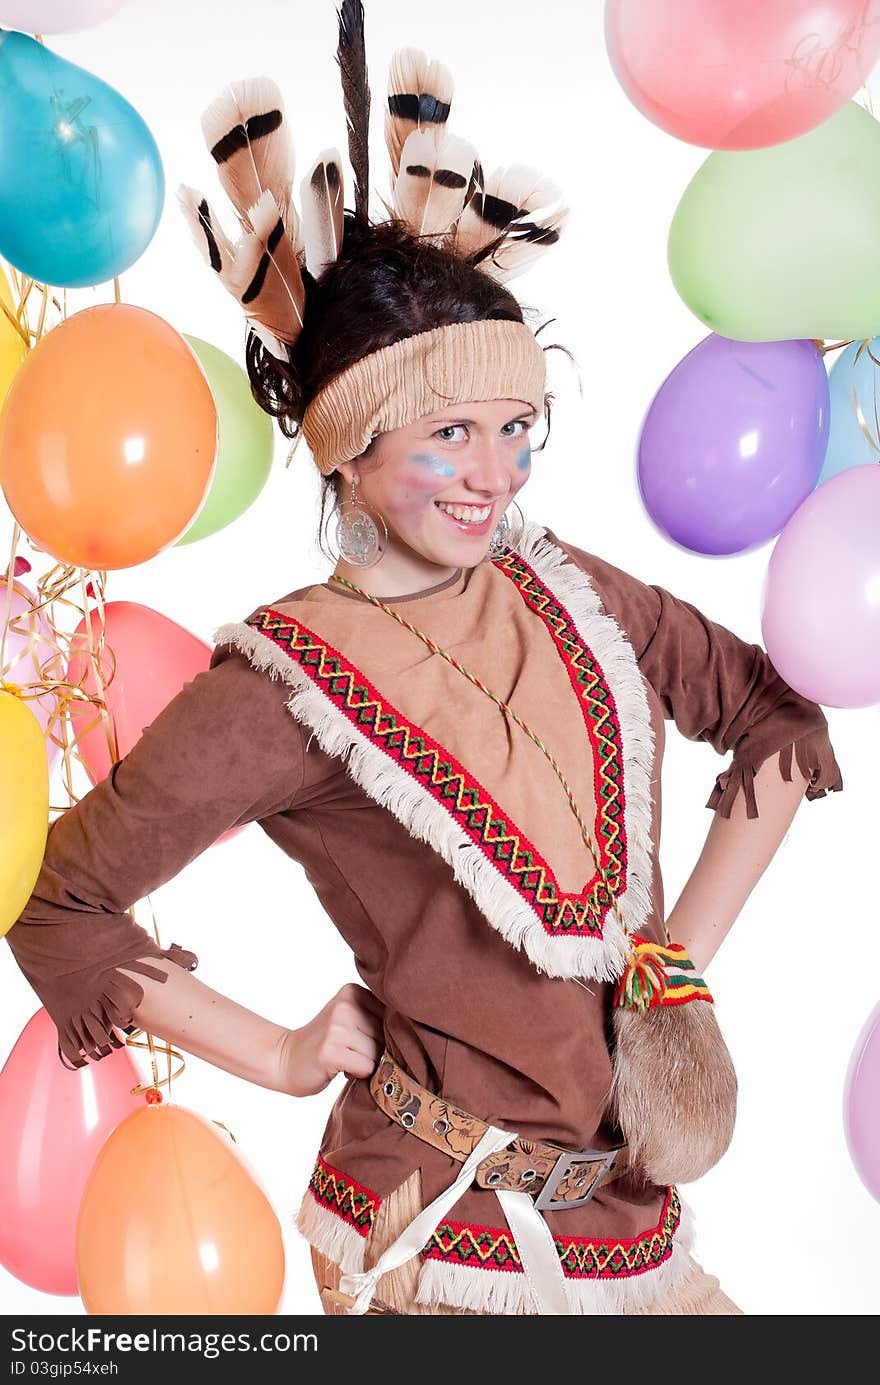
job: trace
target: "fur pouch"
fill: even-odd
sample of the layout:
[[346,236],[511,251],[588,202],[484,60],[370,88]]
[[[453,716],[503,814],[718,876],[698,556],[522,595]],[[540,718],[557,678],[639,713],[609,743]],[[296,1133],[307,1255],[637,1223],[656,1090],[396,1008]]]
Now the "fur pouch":
[[720,1030],[712,1003],[698,1001],[684,1004],[661,1004],[641,1010],[616,1005],[613,1012],[613,1071],[611,1113],[627,1140],[633,1164],[659,1185],[692,1182],[717,1163],[727,1149],[733,1134],[736,1110],[737,1081],[732,1059]]

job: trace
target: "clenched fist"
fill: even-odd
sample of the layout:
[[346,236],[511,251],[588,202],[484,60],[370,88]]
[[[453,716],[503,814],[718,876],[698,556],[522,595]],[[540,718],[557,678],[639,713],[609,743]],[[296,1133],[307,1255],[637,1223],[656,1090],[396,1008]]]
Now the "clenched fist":
[[282,1059],[285,1074],[284,1087],[293,1096],[305,1096],[319,1093],[340,1071],[347,1076],[366,1078],[374,1071],[384,1046],[383,1005],[368,989],[355,983],[347,983],[307,1025],[288,1032]]

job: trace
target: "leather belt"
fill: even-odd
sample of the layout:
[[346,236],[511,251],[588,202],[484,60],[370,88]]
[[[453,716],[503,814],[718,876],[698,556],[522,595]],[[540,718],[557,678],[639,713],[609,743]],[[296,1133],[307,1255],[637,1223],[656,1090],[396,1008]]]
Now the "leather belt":
[[[609,1183],[629,1169],[628,1149],[624,1143],[607,1150],[569,1150],[550,1142],[516,1137],[507,1147],[483,1159],[478,1166],[474,1182],[483,1188],[526,1191],[533,1195],[538,1209],[558,1211],[585,1205],[601,1185]],[[487,1123],[420,1085],[385,1051],[370,1081],[370,1091],[378,1105],[394,1122],[463,1164],[488,1129]]]

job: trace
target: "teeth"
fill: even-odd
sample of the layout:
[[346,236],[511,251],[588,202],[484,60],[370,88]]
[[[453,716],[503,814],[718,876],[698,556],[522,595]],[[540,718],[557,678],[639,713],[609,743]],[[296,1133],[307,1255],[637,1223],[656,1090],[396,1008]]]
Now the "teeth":
[[449,504],[442,502],[436,502],[438,508],[451,515],[459,521],[478,524],[486,520],[490,514],[491,506],[476,507],[471,505]]

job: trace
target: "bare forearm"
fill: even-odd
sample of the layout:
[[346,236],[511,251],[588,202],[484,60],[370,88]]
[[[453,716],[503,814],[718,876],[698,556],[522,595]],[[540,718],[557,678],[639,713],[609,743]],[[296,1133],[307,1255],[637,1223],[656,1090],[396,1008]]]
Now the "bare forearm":
[[291,1031],[266,1019],[206,985],[190,972],[171,962],[149,958],[150,964],[165,972],[168,979],[163,983],[137,973],[128,973],[143,987],[144,998],[132,1015],[135,1022],[148,1032],[187,1052],[248,1081],[273,1090],[289,1092],[288,1050]]
[[730,819],[715,814],[698,861],[667,920],[669,936],[689,951],[699,972],[708,965],[782,841],[807,789],[807,782],[793,762],[791,783],[782,779],[774,753],[761,766],[755,775],[755,793],[761,815],[749,820],[742,793],[734,802]]

